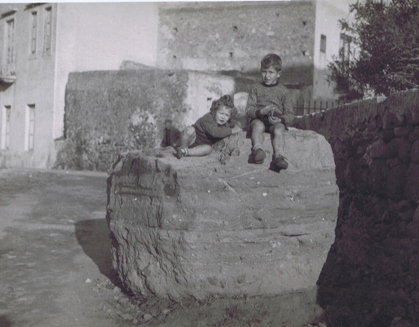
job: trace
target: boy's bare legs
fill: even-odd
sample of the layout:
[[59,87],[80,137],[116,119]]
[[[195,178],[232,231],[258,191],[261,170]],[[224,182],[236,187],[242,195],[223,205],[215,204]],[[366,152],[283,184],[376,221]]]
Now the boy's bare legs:
[[258,119],[254,119],[251,123],[251,127],[252,135],[251,133],[252,147],[252,154],[254,158],[256,164],[260,164],[263,163],[263,162],[266,157],[266,155],[262,148],[262,146],[264,139],[265,126],[263,122],[262,121]]
[[271,138],[273,150],[274,157],[275,157],[280,154],[282,155],[284,153],[285,139],[285,127],[282,123],[278,123],[273,125],[270,127]]
[[262,121],[261,121],[257,119],[253,119],[251,123],[251,127],[252,135],[251,133],[252,146],[252,150],[257,150],[255,149],[261,148],[264,140],[264,136],[263,134],[265,130],[265,126]]
[[212,147],[211,145],[203,144],[204,145],[199,145],[195,147],[188,149],[188,151],[187,155],[190,156],[202,156],[209,155],[212,151]]
[[288,164],[283,156],[285,144],[285,126],[281,123],[276,123],[270,127],[271,138],[273,150],[273,159],[271,164],[271,168],[278,171],[282,169],[286,169],[288,166]]

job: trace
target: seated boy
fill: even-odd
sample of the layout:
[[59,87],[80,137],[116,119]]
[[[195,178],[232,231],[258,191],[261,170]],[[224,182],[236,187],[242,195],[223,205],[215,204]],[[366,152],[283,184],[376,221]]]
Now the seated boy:
[[279,83],[282,67],[282,60],[277,54],[268,54],[262,59],[261,63],[262,83],[258,83],[253,86],[249,95],[246,111],[247,116],[251,119],[250,126],[251,130],[252,152],[253,161],[257,164],[263,163],[266,157],[266,153],[262,148],[264,137],[263,133],[268,131],[271,135],[273,154],[270,169],[278,172],[283,169],[287,169],[288,164],[284,156],[285,135],[284,134],[287,129],[287,125],[291,124],[294,118],[294,115],[290,93],[284,85]]

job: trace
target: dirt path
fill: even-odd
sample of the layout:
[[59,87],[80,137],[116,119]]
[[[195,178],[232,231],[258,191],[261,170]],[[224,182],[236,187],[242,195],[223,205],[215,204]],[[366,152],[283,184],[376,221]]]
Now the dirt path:
[[[94,326],[133,326],[118,317],[113,307],[114,303],[107,304],[115,286],[108,281],[111,277],[108,233],[105,219],[106,195],[106,174],[90,173],[75,173],[35,171],[0,170],[0,326],[54,326],[59,327]],[[115,298],[121,292],[116,287]],[[104,297],[101,289],[107,290]]]
[[[151,327],[164,326],[168,327],[205,326],[231,327],[254,326],[289,326],[276,324],[276,317],[284,317],[284,312],[291,318],[299,312],[314,310],[315,289],[306,293],[263,299],[239,299],[202,303],[191,302],[179,304],[153,299],[134,299],[120,291],[118,280],[111,270],[110,243],[105,217],[106,203],[106,173],[29,170],[0,170],[0,327],[42,327],[120,327],[143,326]],[[334,178],[332,171],[321,178]]]

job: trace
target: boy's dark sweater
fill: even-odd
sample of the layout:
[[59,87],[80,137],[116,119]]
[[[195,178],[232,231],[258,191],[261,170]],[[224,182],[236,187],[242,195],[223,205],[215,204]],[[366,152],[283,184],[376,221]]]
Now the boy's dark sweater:
[[249,118],[261,118],[260,110],[269,105],[273,105],[277,108],[273,111],[273,115],[282,119],[284,124],[291,125],[294,119],[294,113],[291,95],[289,91],[284,85],[280,83],[270,86],[268,86],[263,83],[256,83],[252,88],[247,102],[246,113]]

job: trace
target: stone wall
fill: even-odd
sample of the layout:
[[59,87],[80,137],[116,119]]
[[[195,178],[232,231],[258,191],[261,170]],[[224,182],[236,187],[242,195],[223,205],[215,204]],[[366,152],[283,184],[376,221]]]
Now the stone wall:
[[312,85],[313,81],[313,59],[315,20],[315,2],[311,1],[271,2],[225,2],[221,4],[218,2],[184,3],[161,4],[159,17],[160,25],[158,46],[159,50],[157,62],[159,67],[169,69],[184,69],[204,71],[237,71],[243,73],[255,72],[258,79],[261,59],[268,53],[277,53],[283,58],[284,68],[281,79],[284,83]]
[[326,311],[327,316],[333,326],[388,326],[392,323],[405,321],[403,326],[417,326],[419,322],[419,207],[419,94],[416,90],[392,95],[386,99],[364,101],[318,114],[304,117],[294,125],[299,128],[313,130],[323,134],[331,144],[336,165],[336,177],[340,192],[340,199],[335,239],[319,278],[318,302]]
[[56,166],[65,169],[98,170],[107,171],[118,153],[123,151],[154,147],[157,139],[158,127],[163,128],[165,118],[171,118],[177,123],[179,115],[188,110],[179,106],[185,97],[186,89],[187,73],[180,73],[170,76],[168,71],[145,70],[141,71],[115,71],[71,73],[66,87],[65,124],[65,145],[58,154]]

